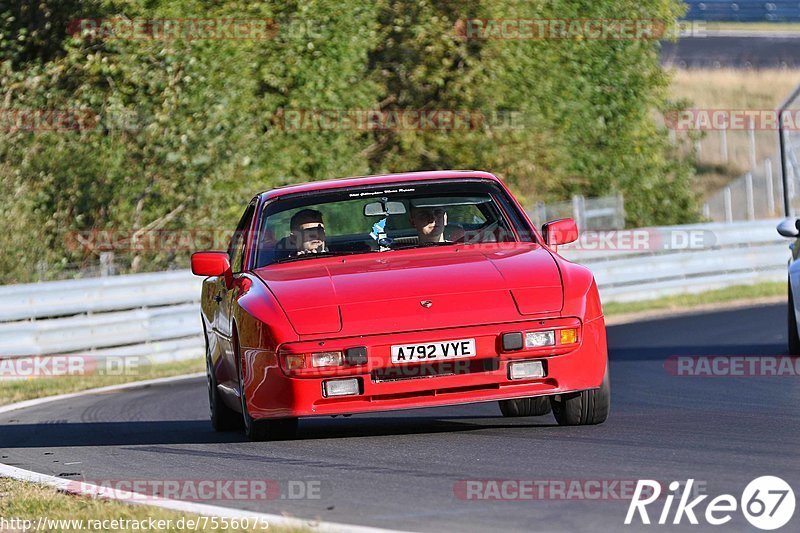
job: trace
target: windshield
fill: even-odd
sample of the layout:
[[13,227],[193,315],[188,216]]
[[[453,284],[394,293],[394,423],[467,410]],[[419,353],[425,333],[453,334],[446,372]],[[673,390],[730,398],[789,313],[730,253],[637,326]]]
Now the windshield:
[[419,247],[516,241],[516,234],[527,235],[519,220],[512,215],[513,220],[505,214],[514,212],[504,192],[491,183],[458,181],[450,183],[415,183],[405,185],[339,189],[312,194],[281,197],[265,206],[258,232],[256,262],[256,268],[275,263],[306,260],[324,256],[382,252]]

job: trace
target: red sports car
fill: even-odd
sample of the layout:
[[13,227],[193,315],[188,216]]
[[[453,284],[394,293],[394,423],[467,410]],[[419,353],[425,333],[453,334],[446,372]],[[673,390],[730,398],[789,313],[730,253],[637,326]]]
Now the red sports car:
[[576,240],[578,231],[571,218],[544,224],[541,236],[503,183],[490,173],[471,171],[435,171],[323,181],[283,187],[259,194],[247,206],[227,252],[200,252],[192,255],[192,273],[203,276],[202,305],[211,417],[214,428],[221,431],[244,426],[247,436],[255,440],[293,437],[298,418],[449,405],[498,400],[504,416],[543,415],[552,410],[559,425],[598,424],[607,418],[610,402],[605,324],[596,284],[590,271],[556,255],[556,246]]

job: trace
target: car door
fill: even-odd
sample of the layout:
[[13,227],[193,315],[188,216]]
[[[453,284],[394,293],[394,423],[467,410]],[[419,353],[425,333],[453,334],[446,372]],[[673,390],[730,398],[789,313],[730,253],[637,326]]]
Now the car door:
[[248,239],[255,211],[255,205],[253,201],[245,211],[231,239],[228,251],[232,275],[226,276],[221,276],[217,279],[215,300],[219,306],[215,322],[216,332],[219,338],[222,354],[224,371],[218,382],[235,390],[238,385],[238,376],[232,336],[232,319],[233,307],[238,296],[238,286],[234,281],[239,277],[246,267],[245,261]]

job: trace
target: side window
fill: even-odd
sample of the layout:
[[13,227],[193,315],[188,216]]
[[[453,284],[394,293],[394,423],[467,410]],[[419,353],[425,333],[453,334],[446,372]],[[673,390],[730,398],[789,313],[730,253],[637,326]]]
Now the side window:
[[229,245],[228,252],[230,262],[233,273],[238,273],[242,271],[244,259],[244,251],[247,235],[255,208],[254,204],[250,204],[241,218]]

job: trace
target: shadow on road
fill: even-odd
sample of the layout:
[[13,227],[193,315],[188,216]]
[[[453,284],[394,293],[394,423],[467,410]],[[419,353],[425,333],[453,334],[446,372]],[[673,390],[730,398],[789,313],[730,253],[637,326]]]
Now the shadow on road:
[[689,346],[681,345],[662,347],[641,346],[610,349],[610,359],[615,362],[622,361],[659,361],[663,362],[672,356],[707,356],[738,357],[745,356],[755,358],[769,356],[788,356],[788,349],[783,344],[763,344],[761,345],[742,345],[736,346],[726,345],[704,346]]
[[[0,449],[31,448],[78,447],[141,445],[229,443],[247,441],[242,432],[215,433],[207,421],[171,421],[95,422],[20,424],[12,423],[1,426]],[[446,433],[495,429],[523,429],[537,427],[543,428],[557,426],[551,415],[512,420],[498,417],[428,417],[354,418],[317,418],[301,420],[297,440],[356,438],[383,436]]]

